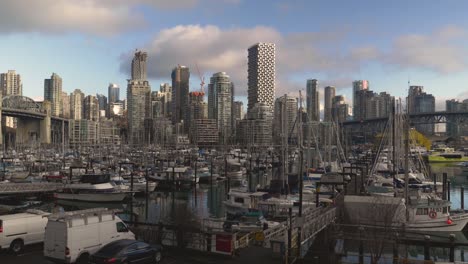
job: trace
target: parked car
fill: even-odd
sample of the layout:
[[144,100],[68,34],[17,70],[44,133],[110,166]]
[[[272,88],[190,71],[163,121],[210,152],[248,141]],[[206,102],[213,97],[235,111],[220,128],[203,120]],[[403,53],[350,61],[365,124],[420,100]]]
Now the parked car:
[[146,243],[139,241],[125,239],[112,242],[102,247],[99,251],[92,255],[90,259],[90,263],[97,264],[106,264],[113,263],[118,264],[123,263],[127,264],[142,263],[159,263],[162,258],[162,246],[152,246]]
[[37,243],[42,243],[44,239],[45,228],[47,223],[47,217],[48,213],[38,210],[28,210],[24,213],[5,215],[0,216],[0,249],[9,249],[16,254],[21,253],[26,245]]
[[64,263],[88,263],[89,256],[96,252],[105,245],[116,240],[127,239],[134,240],[135,236],[112,210],[108,210],[104,208],[91,209],[60,213],[50,215],[46,228],[44,243],[44,256],[50,261]]

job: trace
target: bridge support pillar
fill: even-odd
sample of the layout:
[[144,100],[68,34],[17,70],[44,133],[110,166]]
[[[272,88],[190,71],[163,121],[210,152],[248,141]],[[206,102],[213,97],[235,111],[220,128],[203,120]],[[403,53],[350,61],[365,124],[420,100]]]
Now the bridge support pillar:
[[44,144],[51,144],[51,104],[48,100],[43,102],[43,107],[46,111],[46,115],[43,120],[40,121],[40,133],[41,143]]

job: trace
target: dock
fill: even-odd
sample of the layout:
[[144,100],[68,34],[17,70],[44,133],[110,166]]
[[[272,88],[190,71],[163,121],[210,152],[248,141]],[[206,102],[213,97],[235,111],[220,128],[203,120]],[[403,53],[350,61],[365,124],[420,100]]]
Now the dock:
[[56,191],[62,188],[64,184],[56,183],[2,183],[0,186],[0,196],[5,195],[31,194],[36,193],[47,193]]

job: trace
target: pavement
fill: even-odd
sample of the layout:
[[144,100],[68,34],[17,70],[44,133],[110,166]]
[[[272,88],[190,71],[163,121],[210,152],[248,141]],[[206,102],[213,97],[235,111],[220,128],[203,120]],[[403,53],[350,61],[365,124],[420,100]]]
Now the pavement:
[[[242,249],[239,256],[232,257],[208,254],[192,251],[182,251],[175,249],[165,251],[163,260],[160,264],[216,264],[220,263],[233,264],[241,263],[242,264],[277,263],[281,263],[281,261],[271,259],[271,250],[255,247]],[[41,244],[38,245],[26,246],[22,254],[18,255],[14,255],[5,250],[0,251],[0,264],[54,264],[43,257],[43,249]]]

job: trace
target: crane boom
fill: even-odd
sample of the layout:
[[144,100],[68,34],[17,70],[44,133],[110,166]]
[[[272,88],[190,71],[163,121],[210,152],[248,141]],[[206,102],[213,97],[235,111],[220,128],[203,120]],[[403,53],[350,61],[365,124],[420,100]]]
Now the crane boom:
[[199,78],[200,78],[200,89],[201,93],[205,94],[204,93],[205,77],[201,74],[197,63],[195,63]]

